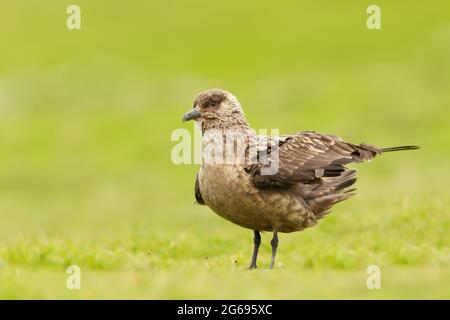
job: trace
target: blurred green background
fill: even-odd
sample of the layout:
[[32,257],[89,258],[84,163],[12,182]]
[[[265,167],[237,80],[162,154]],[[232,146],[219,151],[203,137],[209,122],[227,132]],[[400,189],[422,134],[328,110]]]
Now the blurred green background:
[[[261,298],[270,299],[293,298],[450,298],[449,110],[450,104],[450,2],[375,1],[381,8],[382,30],[368,30],[366,9],[373,1],[199,1],[18,0],[13,2],[0,0],[0,210],[0,298]],[[282,133],[311,129],[337,134],[354,143],[366,142],[382,146],[417,144],[423,147],[420,151],[388,154],[368,164],[359,165],[358,196],[340,205],[316,227],[300,233],[281,235],[277,269],[267,272],[270,252],[269,235],[264,235],[258,271],[246,271],[252,248],[252,233],[223,220],[206,208],[194,205],[193,187],[198,165],[175,166],[171,161],[171,131],[182,126],[181,115],[190,107],[195,93],[213,87],[228,89],[240,99],[253,128],[279,128]],[[74,2],[81,7],[81,30],[66,30],[66,7]],[[375,263],[382,269],[382,290],[366,289],[366,268]],[[82,269],[82,290],[66,289],[66,268],[73,263]],[[183,126],[193,131],[192,123]]]

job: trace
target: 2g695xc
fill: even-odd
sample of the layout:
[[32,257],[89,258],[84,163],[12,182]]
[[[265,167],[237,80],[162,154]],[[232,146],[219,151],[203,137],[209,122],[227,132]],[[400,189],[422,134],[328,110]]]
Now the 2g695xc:
[[233,315],[271,315],[272,313],[272,305],[236,305],[232,304],[230,305],[222,305],[221,308],[222,308],[221,313],[223,315],[228,315],[226,314]]

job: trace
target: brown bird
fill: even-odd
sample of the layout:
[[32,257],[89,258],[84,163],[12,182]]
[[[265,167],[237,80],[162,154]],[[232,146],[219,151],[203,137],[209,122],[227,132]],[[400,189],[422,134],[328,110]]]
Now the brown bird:
[[[253,230],[254,234],[254,249],[249,269],[257,268],[256,261],[261,240],[260,231],[273,232],[270,268],[273,269],[278,243],[278,232],[287,233],[298,231],[313,226],[328,213],[333,205],[354,195],[355,189],[349,189],[356,182],[356,170],[346,168],[347,164],[372,160],[376,156],[386,152],[417,149],[417,146],[407,146],[380,148],[364,143],[357,145],[344,141],[338,136],[309,131],[275,137],[258,136],[249,126],[239,102],[231,93],[220,89],[210,89],[199,94],[195,97],[192,110],[184,114],[183,121],[195,120],[202,132],[202,164],[195,183],[195,196],[198,204],[206,205],[220,216],[240,226]],[[237,149],[243,150],[240,154]]]

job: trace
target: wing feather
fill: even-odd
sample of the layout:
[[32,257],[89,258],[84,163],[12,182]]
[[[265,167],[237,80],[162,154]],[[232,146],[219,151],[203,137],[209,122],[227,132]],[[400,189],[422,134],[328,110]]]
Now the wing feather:
[[195,194],[196,202],[201,205],[205,205],[205,203],[202,197],[200,189],[199,181],[198,176],[198,172],[196,176],[195,187]]
[[[278,172],[272,175],[261,175],[262,164],[258,163],[250,165],[245,169],[252,175],[255,185],[262,188],[267,187],[288,187],[300,183],[310,183],[316,181],[324,177],[337,177],[348,169],[344,165],[354,162],[368,161],[381,152],[381,150],[373,146],[366,144],[355,145],[344,141],[338,136],[324,134],[312,131],[305,131],[297,134],[281,137],[278,149]],[[270,154],[270,150],[265,152]]]

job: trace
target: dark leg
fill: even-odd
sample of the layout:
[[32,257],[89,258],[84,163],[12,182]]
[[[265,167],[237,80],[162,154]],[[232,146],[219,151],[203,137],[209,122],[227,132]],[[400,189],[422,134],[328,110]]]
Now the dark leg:
[[273,235],[273,237],[271,241],[272,250],[272,254],[270,266],[270,269],[273,269],[275,260],[278,243],[278,238],[276,230]]
[[253,237],[254,244],[254,248],[251,263],[249,267],[249,269],[256,269],[257,267],[256,263],[257,259],[258,252],[261,241],[261,237],[259,231],[254,230],[254,239]]

